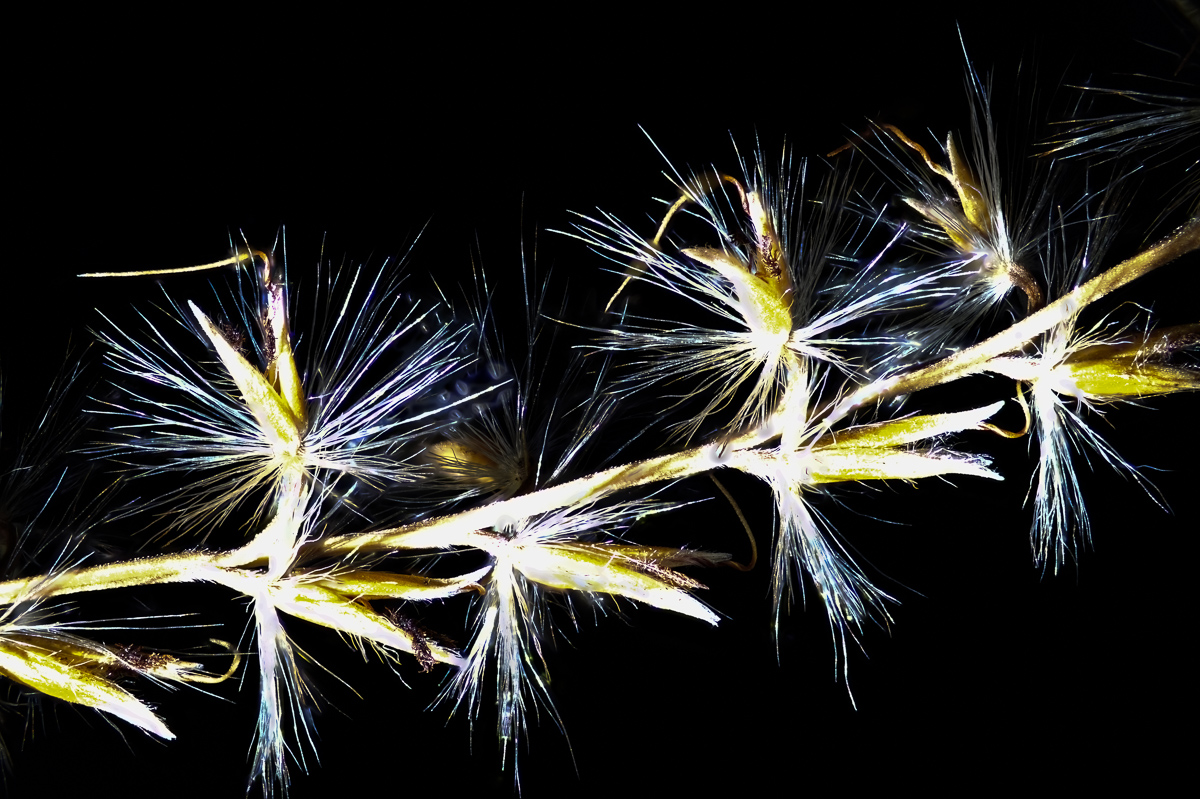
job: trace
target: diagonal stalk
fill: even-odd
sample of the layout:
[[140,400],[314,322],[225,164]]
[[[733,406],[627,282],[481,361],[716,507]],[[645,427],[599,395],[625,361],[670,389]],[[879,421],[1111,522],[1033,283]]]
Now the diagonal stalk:
[[[566,483],[464,511],[371,533],[341,535],[301,546],[298,561],[332,557],[349,558],[357,554],[408,549],[443,549],[473,546],[475,531],[504,525],[506,520],[528,517],[574,505],[587,505],[629,488],[701,474],[728,465],[730,454],[757,447],[781,434],[770,424],[731,439],[723,439],[698,447],[601,471]],[[1112,268],[993,337],[927,367],[870,384],[840,401],[821,422],[829,429],[857,408],[897,395],[911,393],[985,370],[991,360],[1016,350],[1082,308],[1142,276],[1200,247],[1200,218],[1194,218],[1172,235]],[[260,539],[274,526],[270,525],[245,547],[225,552],[199,551],[137,559],[15,580],[0,583],[0,604],[9,604],[29,595],[44,598],[66,594],[142,585],[200,581],[228,584],[238,580],[223,577],[224,570],[260,566],[275,550]],[[287,483],[299,491],[306,479],[299,474]],[[272,573],[285,571],[288,566],[275,562]],[[294,526],[294,506],[289,513],[289,527]]]

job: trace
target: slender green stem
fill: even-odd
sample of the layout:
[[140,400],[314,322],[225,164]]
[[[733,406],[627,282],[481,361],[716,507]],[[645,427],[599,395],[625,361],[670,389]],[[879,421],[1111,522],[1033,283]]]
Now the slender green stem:
[[729,451],[747,448],[761,443],[766,439],[762,434],[755,433],[727,442],[718,442],[659,457],[608,469],[562,484],[444,517],[425,520],[373,533],[338,536],[317,542],[304,549],[302,557],[342,557],[360,552],[374,552],[401,549],[444,549],[459,546],[471,546],[472,534],[479,529],[503,527],[507,520],[521,519],[567,507],[594,503],[613,493],[641,485],[678,479],[706,472],[723,465]]
[[223,552],[196,551],[142,558],[81,568],[68,569],[50,574],[0,582],[0,605],[12,603],[26,597],[42,599],[68,594],[147,585],[189,582],[214,582],[224,584],[237,590],[237,583],[223,577],[232,570],[265,565],[271,552],[264,547],[263,537],[276,525],[274,520],[246,546]]
[[0,583],[0,604],[12,603],[26,596],[47,597],[65,594],[145,585],[202,580],[209,577],[200,575],[209,569],[216,556],[212,553],[197,551],[186,553],[143,558],[91,567],[65,570],[61,572],[4,582]]
[[[462,512],[373,533],[332,537],[303,547],[300,558],[306,560],[328,556],[343,558],[359,553],[412,549],[446,549],[458,546],[472,546],[474,531],[503,525],[506,519],[523,518],[565,507],[595,502],[614,492],[642,485],[686,477],[719,467],[730,449],[743,449],[761,442],[761,436],[749,435],[723,444],[715,443],[677,453],[605,470],[567,483]],[[0,583],[0,604],[14,602],[25,594],[46,598],[65,594],[142,585],[199,581],[226,583],[224,571],[262,564],[268,554],[258,543],[261,535],[246,546],[226,552],[195,552],[138,559]]]

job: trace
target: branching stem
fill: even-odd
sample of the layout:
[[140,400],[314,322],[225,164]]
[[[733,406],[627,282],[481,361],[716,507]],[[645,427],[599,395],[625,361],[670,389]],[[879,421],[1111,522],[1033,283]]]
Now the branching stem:
[[[502,527],[507,522],[570,507],[592,504],[618,492],[648,484],[681,479],[727,466],[733,454],[758,447],[781,435],[775,421],[737,437],[597,472],[575,480],[476,508],[375,532],[337,536],[302,546],[294,564],[336,557],[344,562],[360,553],[383,553],[399,550],[434,550],[478,546],[478,531]],[[1015,351],[1096,300],[1159,267],[1200,248],[1200,217],[1193,220],[1155,245],[1121,263],[993,337],[927,367],[872,383],[835,405],[821,422],[828,429],[857,409],[893,396],[915,392],[985,370],[991,360]],[[42,599],[68,594],[144,585],[203,581],[220,583],[240,592],[274,578],[272,574],[247,571],[265,565],[266,553],[257,538],[244,547],[224,552],[194,551],[65,570],[58,573],[0,582],[0,604],[10,604],[30,595]]]

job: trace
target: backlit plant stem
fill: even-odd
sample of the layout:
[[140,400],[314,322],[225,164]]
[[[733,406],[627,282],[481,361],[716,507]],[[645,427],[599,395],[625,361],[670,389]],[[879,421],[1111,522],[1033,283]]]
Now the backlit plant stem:
[[[301,563],[315,559],[404,550],[430,550],[476,546],[476,531],[503,526],[506,520],[526,518],[563,508],[598,502],[613,494],[644,485],[681,479],[727,466],[731,454],[761,446],[779,434],[770,423],[741,436],[605,470],[559,485],[464,511],[372,533],[337,536],[302,546],[296,559]],[[869,406],[889,397],[911,393],[984,371],[991,360],[1019,349],[1072,314],[1143,275],[1200,248],[1200,219],[1196,218],[1160,242],[1112,268],[989,339],[924,368],[902,375],[877,381],[840,401],[822,421],[828,429],[859,407]],[[274,548],[262,544],[258,537],[243,547],[223,552],[197,551],[143,558],[0,583],[0,603],[11,603],[31,594],[44,598],[84,592],[147,585],[204,581],[221,583],[238,590],[245,585],[244,571],[226,580],[222,575],[262,565]]]

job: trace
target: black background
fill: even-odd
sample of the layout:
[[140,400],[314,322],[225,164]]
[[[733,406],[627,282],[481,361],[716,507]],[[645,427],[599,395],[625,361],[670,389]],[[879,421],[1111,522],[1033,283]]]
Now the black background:
[[[231,232],[266,242],[285,224],[293,278],[321,257],[371,263],[407,255],[415,292],[427,273],[446,285],[466,279],[473,256],[503,282],[536,234],[539,264],[570,280],[573,300],[585,308],[613,289],[602,261],[577,242],[543,231],[570,225],[568,210],[604,209],[637,221],[670,192],[660,158],[639,124],[676,164],[735,166],[730,138],[773,151],[784,136],[803,154],[828,153],[870,117],[941,135],[966,124],[958,22],[975,66],[996,71],[997,95],[1018,83],[1051,94],[1087,76],[1162,70],[1169,60],[1137,42],[1184,52],[1190,42],[1165,5],[1107,5],[1010,4],[968,13],[937,5],[878,13],[858,5],[757,15],[751,6],[699,21],[693,8],[632,15],[590,8],[560,9],[570,22],[507,10],[485,19],[454,8],[442,18],[221,20],[165,25],[159,37],[130,36],[124,19],[74,20],[72,38],[52,41],[22,69],[13,123],[10,236],[19,245],[6,269],[2,303],[5,431],[34,413],[69,344],[85,342],[99,310],[119,314],[162,295],[152,281],[84,283],[76,272],[190,265],[225,256]],[[850,492],[828,515],[900,602],[891,631],[871,629],[849,665],[857,711],[834,675],[828,625],[815,606],[787,621],[778,661],[768,628],[767,574],[704,573],[705,599],[725,617],[718,629],[646,608],[571,632],[550,659],[553,688],[575,758],[546,718],[521,754],[525,796],[867,788],[876,782],[960,793],[993,783],[1072,787],[1130,779],[1150,787],[1178,772],[1194,693],[1183,651],[1190,636],[1195,523],[1196,397],[1184,395],[1111,411],[1109,438],[1129,462],[1145,466],[1175,512],[1166,515],[1136,486],[1105,470],[1085,475],[1096,543],[1079,566],[1045,577],[1031,566],[1024,499],[1030,466],[1023,442],[973,441],[995,453],[1005,484],[968,480]],[[470,737],[466,719],[427,709],[443,676],[402,667],[408,689],[379,662],[362,664],[333,636],[305,630],[300,643],[362,696],[313,669],[328,702],[318,721],[320,765],[293,780],[291,795],[508,794],[512,775],[500,772],[489,719]],[[90,712],[44,707],[31,735],[6,725],[18,765],[7,786],[12,797],[104,786],[128,794],[238,796],[244,789],[256,701],[252,676],[242,691],[219,685],[220,698],[143,687],[179,738],[168,746]],[[1124,290],[1172,324],[1195,320],[1195,256]],[[739,548],[741,535],[725,506],[710,505],[655,532],[666,542]],[[144,592],[152,611],[209,610],[239,636],[239,602],[218,589],[160,588]],[[767,496],[750,482],[731,481],[764,539],[771,521]],[[175,296],[202,290],[202,280],[180,279]]]

